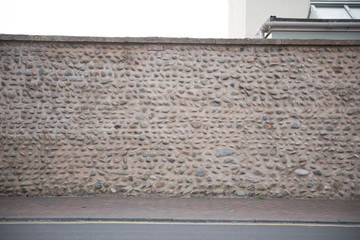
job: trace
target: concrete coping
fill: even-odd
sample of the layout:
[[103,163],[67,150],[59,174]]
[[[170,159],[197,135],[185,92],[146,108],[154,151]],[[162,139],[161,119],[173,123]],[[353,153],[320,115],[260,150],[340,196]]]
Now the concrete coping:
[[242,39],[226,39],[204,38],[178,38],[156,37],[94,37],[72,36],[60,36],[38,35],[22,35],[0,34],[0,41],[15,41],[38,42],[51,42],[74,43],[105,43],[134,44],[185,44],[208,45],[276,45],[311,46],[360,46],[360,40],[348,40],[308,39],[248,39],[250,38]]

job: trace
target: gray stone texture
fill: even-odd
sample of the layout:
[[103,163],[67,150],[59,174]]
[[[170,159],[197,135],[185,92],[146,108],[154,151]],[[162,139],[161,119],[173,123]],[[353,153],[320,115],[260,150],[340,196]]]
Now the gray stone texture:
[[360,197],[359,173],[360,135],[359,107],[360,103],[360,41],[320,41],[311,46],[309,41],[220,40],[128,39],[98,39],[0,36],[0,107],[1,111],[0,196],[53,196],[103,194],[139,195],[159,194],[177,196],[189,196],[196,194],[224,196],[351,199]]

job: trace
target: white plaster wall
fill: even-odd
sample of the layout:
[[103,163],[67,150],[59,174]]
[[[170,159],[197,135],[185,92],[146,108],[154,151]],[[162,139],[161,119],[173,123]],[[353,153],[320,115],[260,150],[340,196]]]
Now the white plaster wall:
[[250,38],[254,37],[259,28],[270,16],[274,16],[286,18],[306,18],[309,10],[309,0],[229,0],[229,38]]

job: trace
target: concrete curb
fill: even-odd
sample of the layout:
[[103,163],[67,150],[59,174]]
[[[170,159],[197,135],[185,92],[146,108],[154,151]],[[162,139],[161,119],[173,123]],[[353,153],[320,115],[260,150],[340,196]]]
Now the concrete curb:
[[199,219],[183,218],[185,219],[177,218],[130,218],[95,217],[0,217],[3,222],[64,222],[79,222],[83,221],[106,222],[145,222],[164,223],[168,222],[173,223],[247,223],[270,224],[274,223],[293,224],[316,224],[347,225],[360,225],[360,221],[355,221],[339,220],[335,221],[327,220],[317,220],[281,219],[283,220],[275,219]]

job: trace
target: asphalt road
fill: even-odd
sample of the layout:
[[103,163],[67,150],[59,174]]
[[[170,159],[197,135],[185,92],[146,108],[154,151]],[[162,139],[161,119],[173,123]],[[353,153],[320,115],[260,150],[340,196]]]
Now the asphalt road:
[[216,240],[222,239],[230,240],[234,239],[239,240],[243,239],[250,240],[254,239],[281,240],[285,239],[300,240],[322,239],[331,240],[345,239],[349,240],[353,239],[360,240],[360,226],[332,225],[305,225],[297,224],[293,225],[281,224],[216,224],[168,223],[133,223],[111,222],[48,222],[44,223],[38,222],[25,223],[17,222],[2,222],[0,225],[0,239],[13,240],[27,240],[76,239],[97,240],[104,239],[108,240],[117,239],[142,240],[140,239],[155,240],[170,239],[175,240],[179,239],[183,240],[187,239]]

